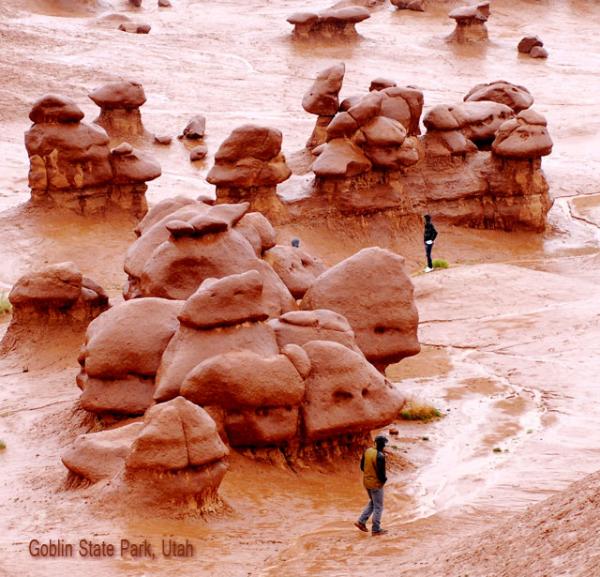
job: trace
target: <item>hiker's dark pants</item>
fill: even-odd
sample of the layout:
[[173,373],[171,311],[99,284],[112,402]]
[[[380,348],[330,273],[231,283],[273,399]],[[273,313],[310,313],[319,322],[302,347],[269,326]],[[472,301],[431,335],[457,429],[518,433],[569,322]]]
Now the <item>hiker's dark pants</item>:
[[433,268],[432,260],[431,255],[433,246],[433,242],[432,244],[425,244],[426,253],[427,261],[427,265],[429,268]]

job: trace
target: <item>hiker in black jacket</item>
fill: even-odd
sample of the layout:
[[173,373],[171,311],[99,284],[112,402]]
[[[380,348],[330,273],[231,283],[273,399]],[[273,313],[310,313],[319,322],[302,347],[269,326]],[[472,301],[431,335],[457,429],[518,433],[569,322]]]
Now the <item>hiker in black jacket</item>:
[[433,269],[432,257],[431,256],[433,245],[438,233],[437,232],[431,220],[431,216],[427,214],[424,217],[425,222],[424,229],[424,240],[426,252],[427,264],[424,272],[431,272]]

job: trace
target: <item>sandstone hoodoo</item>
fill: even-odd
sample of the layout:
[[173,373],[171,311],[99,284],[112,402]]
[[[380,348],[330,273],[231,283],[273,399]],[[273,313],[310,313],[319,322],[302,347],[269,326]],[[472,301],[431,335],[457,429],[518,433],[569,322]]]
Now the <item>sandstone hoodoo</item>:
[[152,403],[155,386],[155,377],[163,353],[179,325],[177,318],[184,304],[180,301],[153,298],[129,300],[112,308],[91,323],[87,330],[86,341],[79,358],[81,370],[77,378],[78,386],[83,390],[79,401],[82,407],[90,412],[132,415],[143,414]]
[[103,289],[93,281],[83,276],[76,266],[71,261],[48,266],[22,276],[15,284],[9,294],[9,300],[12,306],[12,316],[10,324],[0,345],[0,351],[5,352],[19,346],[22,341],[43,345],[49,331],[55,329],[68,332],[75,336],[82,335],[89,323],[109,307],[108,297]]
[[283,282],[273,269],[262,257],[263,252],[275,245],[274,232],[269,222],[259,213],[247,213],[249,204],[211,206],[198,201],[192,201],[181,205],[165,200],[165,209],[159,204],[147,221],[141,223],[141,235],[129,249],[125,262],[125,270],[129,277],[124,297],[154,296],[175,299],[188,299],[206,279],[219,278],[252,270],[260,275],[271,304],[271,314],[277,315],[295,308],[295,301]]
[[302,102],[302,106],[307,112],[318,116],[314,130],[306,145],[310,151],[326,141],[326,128],[337,113],[339,108],[339,93],[342,87],[345,71],[345,63],[339,63],[320,72],[311,86],[304,96]]
[[[90,325],[80,361],[82,368],[77,381],[83,389],[80,404],[91,412],[129,415],[146,414],[146,419],[180,396],[205,409],[216,421],[224,436],[232,447],[278,447],[290,453],[319,439],[333,439],[350,434],[346,441],[352,445],[352,438],[361,438],[371,429],[388,423],[395,418],[403,401],[396,389],[368,362],[356,341],[347,319],[330,310],[283,312],[256,269],[218,279],[208,278],[185,302],[153,298],[135,299],[113,308]],[[356,304],[366,318],[371,310],[366,301],[357,299]],[[397,268],[402,257],[391,257],[396,267],[388,268],[390,275],[405,274]],[[126,459],[129,467],[138,461],[131,455]],[[394,358],[407,353],[399,350],[397,340]],[[394,291],[400,284],[388,284]],[[397,326],[393,330],[397,332],[406,328]]]
[[[377,78],[368,95],[350,97],[339,103],[339,112],[332,118],[327,116],[321,131],[325,142],[312,150],[316,158],[311,167],[315,176],[307,195],[289,204],[291,219],[299,220],[329,219],[332,214],[353,218],[360,214],[386,213],[397,221],[428,213],[456,225],[488,228],[544,230],[545,216],[551,205],[546,182],[539,159],[528,164],[527,175],[515,172],[511,163],[497,162],[498,155],[490,149],[502,125],[532,104],[533,98],[526,88],[503,81],[477,85],[465,96],[463,104],[438,105],[428,110],[423,120],[427,133],[421,136],[419,127],[423,108],[423,94],[413,87],[385,86],[389,81]],[[522,186],[516,181],[524,177]]]
[[404,268],[404,258],[390,251],[378,248],[368,248],[361,251],[331,268],[320,276],[306,293],[302,301],[302,309],[329,309],[347,318],[356,336],[357,344],[369,360],[377,366],[382,367],[418,353],[420,349],[417,337],[418,313],[414,303],[413,286]]
[[111,137],[143,136],[145,132],[141,117],[140,108],[147,100],[142,85],[137,82],[123,80],[109,83],[91,92],[89,96],[101,109],[100,115],[94,122],[104,128]]
[[228,468],[227,458],[229,451],[219,436],[215,422],[202,408],[180,397],[153,407],[146,412],[143,422],[133,423],[109,430],[82,435],[66,450],[62,457],[63,464],[69,469],[73,479],[84,479],[91,483],[106,481],[112,495],[116,498],[126,492],[145,502],[163,505],[169,503],[190,505],[201,510],[216,500],[218,488]]
[[301,12],[295,13],[286,20],[294,26],[293,34],[294,38],[302,39],[319,38],[335,39],[337,37],[348,38],[357,36],[355,25],[369,18],[370,14],[367,9],[359,6],[351,6],[340,8],[332,8],[319,13],[307,12]]
[[25,135],[25,144],[30,160],[29,183],[31,190],[31,201],[33,205],[67,208],[82,214],[101,214],[112,208],[120,208],[140,218],[147,210],[145,195],[147,188],[146,182],[156,178],[161,175],[160,165],[135,150],[129,145],[110,150],[108,136],[102,128],[82,122],[83,113],[73,100],[61,96],[47,95],[36,102],[30,113],[30,118],[34,124]]
[[290,177],[291,171],[287,165],[285,157],[281,151],[282,133],[276,129],[248,124],[235,129],[219,148],[215,156],[215,164],[208,173],[207,181],[216,186],[217,203],[228,203],[249,202],[252,210],[260,211],[275,223],[285,218],[285,209],[277,194],[277,185]]
[[449,18],[454,19],[456,23],[456,27],[452,34],[448,37],[448,40],[460,44],[486,41],[488,38],[488,32],[486,22],[490,15],[490,1],[484,1],[474,5],[454,9],[449,14]]
[[394,5],[397,9],[402,10],[400,9],[405,9],[422,12],[425,11],[425,0],[390,0],[392,5]]
[[464,101],[493,101],[508,106],[516,113],[531,107],[534,101],[533,97],[527,88],[523,86],[513,84],[503,80],[499,80],[489,83],[479,84],[473,87],[464,97]]

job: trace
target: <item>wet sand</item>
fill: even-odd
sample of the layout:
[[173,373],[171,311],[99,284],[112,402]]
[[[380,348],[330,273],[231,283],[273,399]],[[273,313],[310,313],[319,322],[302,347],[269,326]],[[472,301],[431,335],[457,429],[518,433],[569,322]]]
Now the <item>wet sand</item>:
[[[391,247],[405,256],[415,283],[424,353],[391,369],[390,375],[407,395],[432,403],[444,412],[444,418],[430,425],[401,423],[391,448],[395,464],[386,496],[385,523],[391,534],[374,541],[350,525],[364,504],[359,473],[352,459],[292,472],[276,459],[274,464],[236,455],[221,490],[226,506],[205,518],[189,513],[171,517],[97,501],[95,487],[66,490],[60,451],[90,425],[76,409],[76,346],[60,342],[0,360],[0,437],[8,446],[1,454],[0,574],[50,577],[95,572],[127,576],[181,574],[231,577],[416,575],[440,577],[437,559],[455,543],[542,499],[598,468],[600,399],[595,382],[599,368],[598,223],[600,105],[596,89],[600,76],[600,6],[594,1],[493,1],[489,44],[483,51],[450,48],[443,40],[453,27],[445,15],[453,1],[425,13],[397,12],[383,3],[358,28],[363,36],[354,43],[334,47],[292,43],[285,18],[300,7],[293,1],[209,2],[173,0],[174,8],[160,10],[150,0],[142,10],[131,9],[125,0],[82,3],[88,7],[68,17],[64,1],[8,0],[0,5],[0,35],[3,51],[0,97],[0,219],[4,252],[0,265],[0,282],[10,284],[31,266],[70,259],[117,298],[123,280],[122,257],[133,236],[131,224],[115,216],[92,223],[74,216],[26,213],[18,206],[28,198],[28,164],[23,139],[30,104],[45,92],[57,91],[76,98],[90,122],[99,111],[85,95],[97,85],[121,75],[142,81],[149,101],[141,110],[147,130],[176,135],[194,113],[207,114],[209,159],[193,166],[179,140],[164,149],[145,141],[133,142],[157,156],[164,175],[149,185],[150,203],[179,193],[193,197],[213,189],[204,179],[217,146],[236,125],[258,121],[282,129],[288,156],[303,147],[316,118],[303,112],[299,101],[317,71],[341,59],[348,66],[342,96],[365,91],[372,77],[385,76],[424,90],[426,106],[459,100],[474,84],[502,78],[528,86],[536,99],[535,108],[546,115],[556,149],[543,163],[555,201],[544,235],[441,228],[435,256],[448,259],[452,268],[422,276],[420,232],[416,226],[396,235],[373,223],[347,230],[285,226],[279,238],[301,235],[305,246],[331,264],[372,243]],[[159,547],[162,536],[193,540],[196,557],[182,560],[35,560],[26,552],[29,539],[150,539]],[[527,33],[540,34],[551,55],[546,62],[517,55],[516,42]],[[148,36],[125,34],[102,15],[118,13],[149,22],[154,27]],[[282,189],[287,196],[296,193],[301,177],[296,175]],[[443,577],[461,576],[460,567],[448,567]],[[309,1],[302,9],[323,8],[328,5]]]

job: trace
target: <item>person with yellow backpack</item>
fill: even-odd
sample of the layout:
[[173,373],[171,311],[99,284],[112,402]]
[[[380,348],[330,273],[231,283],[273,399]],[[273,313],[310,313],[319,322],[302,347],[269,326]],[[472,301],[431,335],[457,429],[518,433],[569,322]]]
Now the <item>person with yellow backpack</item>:
[[388,443],[388,439],[383,435],[377,435],[374,440],[374,446],[365,450],[361,460],[360,467],[363,472],[363,484],[369,496],[369,502],[363,511],[355,525],[360,531],[369,532],[366,523],[372,514],[372,535],[375,536],[386,534],[387,530],[381,528],[381,519],[383,511],[384,491],[384,486],[387,480],[384,447]]

